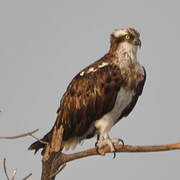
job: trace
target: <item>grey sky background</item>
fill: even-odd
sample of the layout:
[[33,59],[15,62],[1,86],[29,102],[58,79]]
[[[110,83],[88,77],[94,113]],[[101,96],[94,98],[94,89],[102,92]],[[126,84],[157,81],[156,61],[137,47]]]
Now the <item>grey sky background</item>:
[[[131,115],[124,119],[111,130],[111,137],[122,137],[126,144],[141,145],[152,145],[178,142],[180,138],[179,105],[179,97],[180,87],[179,83],[180,73],[179,69],[180,65],[179,48],[180,36],[179,5],[178,1],[159,1],[155,0],[147,1],[142,0],[130,1],[113,0],[109,1],[97,0],[86,1],[82,0],[71,1],[67,0],[56,1],[38,0],[25,1],[21,0],[0,0],[0,110],[0,136],[14,135],[30,131],[39,127],[40,131],[35,135],[40,138],[49,131],[55,121],[56,111],[59,105],[59,101],[68,84],[76,73],[86,66],[103,56],[109,48],[109,36],[114,29],[124,27],[134,27],[141,32],[142,47],[138,56],[139,61],[145,66],[147,73],[147,80],[143,94]],[[121,179],[125,180],[134,179],[141,180],[161,179],[165,180],[174,179],[179,179],[179,168],[180,156],[178,151],[165,152],[126,154],[118,154],[116,159],[112,160],[112,154],[104,157],[91,157],[69,163],[57,179],[67,180],[72,178],[79,179]],[[9,141],[0,140],[0,179],[4,180],[5,176],[2,170],[3,158],[7,157],[7,165],[9,170],[18,169],[17,179],[21,179],[29,173],[33,173],[32,180],[40,179],[41,169],[40,153],[34,156],[32,152],[27,151],[28,146],[35,140],[30,137]],[[83,146],[78,146],[77,151],[94,146],[95,138],[84,142]]]

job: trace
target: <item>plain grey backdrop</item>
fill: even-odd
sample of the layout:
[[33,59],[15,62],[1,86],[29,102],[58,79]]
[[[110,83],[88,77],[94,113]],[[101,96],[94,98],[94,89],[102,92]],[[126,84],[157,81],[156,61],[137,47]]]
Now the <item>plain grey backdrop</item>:
[[[173,143],[180,141],[179,103],[180,81],[180,20],[179,22],[180,12],[178,1],[138,0],[134,1],[122,0],[101,1],[95,0],[88,1],[82,0],[71,1],[67,0],[33,0],[29,1],[21,0],[0,0],[0,110],[0,136],[10,136],[30,131],[37,128],[41,129],[35,134],[39,138],[49,131],[54,123],[60,99],[68,84],[76,73],[86,66],[103,56],[109,48],[109,36],[114,29],[124,27],[134,27],[141,32],[142,47],[138,56],[139,61],[145,66],[147,73],[147,80],[143,94],[130,116],[119,123],[111,130],[111,137],[122,137],[126,144],[139,145],[151,145]],[[95,179],[120,179],[127,180],[131,179],[142,180],[160,179],[167,180],[171,179],[175,180],[179,178],[180,151],[175,151],[169,152],[143,153],[127,154],[120,153],[114,161],[111,154],[104,157],[94,157],[70,162],[57,178],[65,180],[72,179],[88,180]],[[33,173],[32,180],[40,179],[41,169],[41,157],[39,152],[35,157],[27,148],[35,140],[29,136],[24,138],[10,141],[0,140],[0,180],[6,179],[2,170],[3,158],[7,157],[7,165],[11,175],[14,167],[18,169],[17,180],[21,179],[29,173]],[[74,151],[78,151],[94,146],[95,138],[85,142]]]

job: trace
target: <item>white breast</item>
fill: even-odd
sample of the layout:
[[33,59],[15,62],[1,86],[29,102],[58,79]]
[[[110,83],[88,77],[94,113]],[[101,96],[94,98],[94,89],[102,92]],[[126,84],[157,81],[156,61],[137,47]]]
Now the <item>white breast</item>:
[[95,126],[101,133],[105,133],[109,132],[112,127],[114,124],[118,119],[121,115],[124,109],[128,106],[131,101],[133,96],[134,96],[134,92],[132,91],[127,92],[124,88],[121,88],[117,96],[117,98],[115,104],[113,108],[110,112],[105,115],[100,119],[95,122]]

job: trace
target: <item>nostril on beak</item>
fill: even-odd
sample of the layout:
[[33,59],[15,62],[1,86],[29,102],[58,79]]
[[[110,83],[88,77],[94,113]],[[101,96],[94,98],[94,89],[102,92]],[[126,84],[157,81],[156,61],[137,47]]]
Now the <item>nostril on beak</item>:
[[141,40],[138,38],[136,38],[134,42],[134,44],[140,47],[141,49]]

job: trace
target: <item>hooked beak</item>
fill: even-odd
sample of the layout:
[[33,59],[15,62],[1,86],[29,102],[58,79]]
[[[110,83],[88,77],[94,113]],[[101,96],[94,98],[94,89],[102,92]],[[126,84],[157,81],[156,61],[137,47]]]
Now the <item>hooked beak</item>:
[[134,45],[139,46],[141,49],[141,40],[139,38],[135,38],[134,41]]

